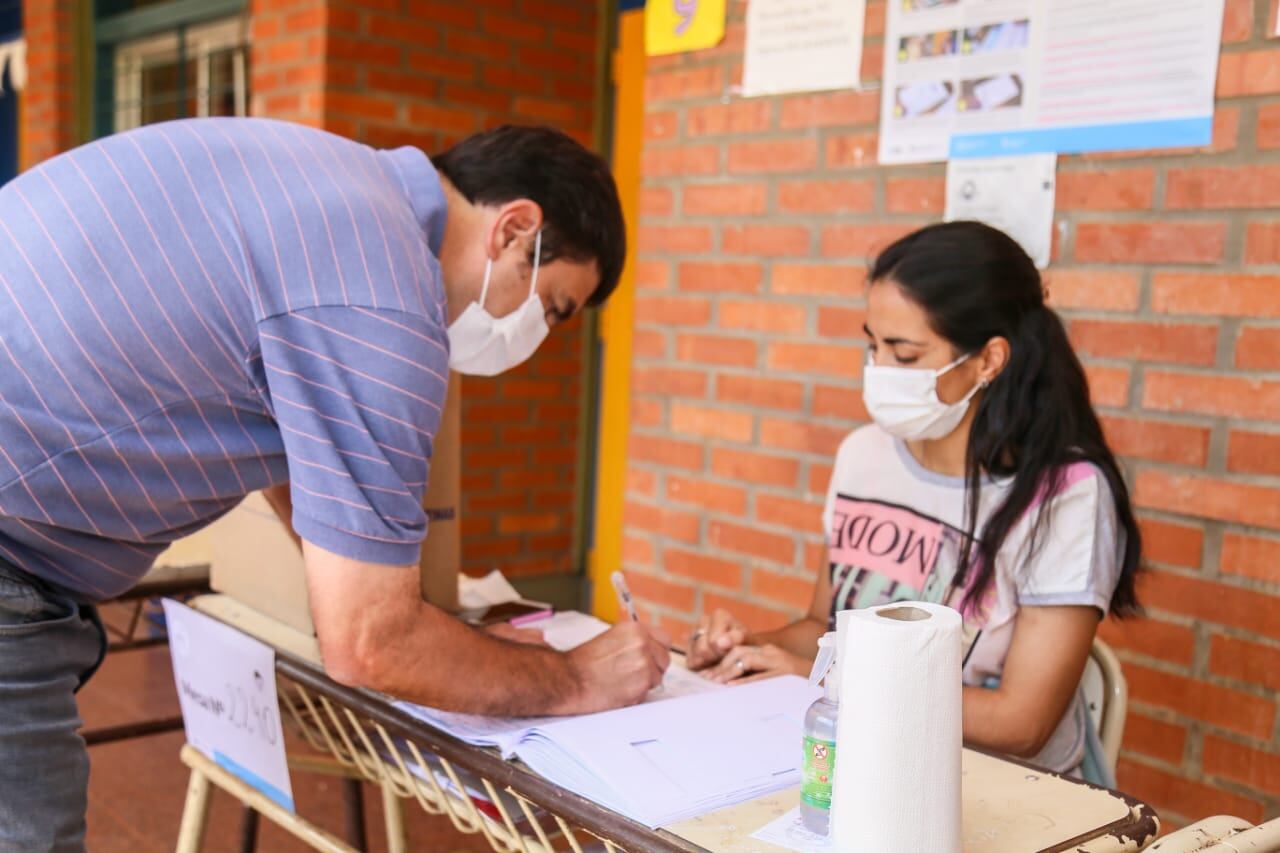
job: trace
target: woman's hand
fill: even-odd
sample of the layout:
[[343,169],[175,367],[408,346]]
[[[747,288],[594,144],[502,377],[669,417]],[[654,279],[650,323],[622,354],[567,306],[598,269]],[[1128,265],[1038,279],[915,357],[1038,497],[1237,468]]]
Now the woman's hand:
[[720,683],[744,683],[785,674],[807,675],[812,667],[812,660],[803,658],[771,644],[759,646],[738,645],[725,654],[716,666],[703,673],[704,678]]
[[700,619],[698,627],[691,634],[687,648],[686,662],[689,669],[696,671],[705,669],[721,661],[729,651],[747,642],[748,632],[745,626],[724,609],[718,609],[709,615],[703,615]]

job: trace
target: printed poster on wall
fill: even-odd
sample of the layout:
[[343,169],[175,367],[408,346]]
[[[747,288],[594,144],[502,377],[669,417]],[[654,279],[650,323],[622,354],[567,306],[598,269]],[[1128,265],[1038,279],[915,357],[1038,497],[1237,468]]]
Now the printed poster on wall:
[[748,4],[742,95],[749,97],[798,92],[851,89],[859,86],[866,0],[751,0]]
[[706,49],[719,44],[725,38],[726,0],[649,0],[644,5],[645,27],[645,51],[647,56],[659,56]]
[[930,162],[958,158],[1207,145],[1212,139],[1213,102],[1224,0],[890,0],[887,24],[879,158],[882,163]]

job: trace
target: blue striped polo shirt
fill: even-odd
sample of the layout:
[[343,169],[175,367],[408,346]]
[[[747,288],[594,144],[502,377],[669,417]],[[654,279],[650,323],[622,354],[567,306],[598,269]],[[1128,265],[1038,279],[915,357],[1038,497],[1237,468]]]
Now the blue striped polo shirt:
[[441,182],[426,156],[414,147],[382,152],[318,130],[259,119],[198,119],[161,124],[106,138],[54,158],[0,188],[0,557],[89,601],[111,597],[133,585],[169,543],[212,523],[252,491],[289,481],[296,529],[305,540],[346,557],[385,564],[414,564],[427,528],[421,502],[448,377],[447,318],[438,260],[447,212]]

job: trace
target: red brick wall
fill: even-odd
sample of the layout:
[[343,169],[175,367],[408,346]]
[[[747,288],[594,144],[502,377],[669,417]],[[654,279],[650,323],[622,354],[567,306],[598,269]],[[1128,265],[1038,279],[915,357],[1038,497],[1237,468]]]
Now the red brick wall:
[[[506,122],[551,124],[590,145],[594,105],[596,4],[590,0],[480,0],[468,3],[431,0],[254,0],[252,18],[255,113],[305,121],[382,148],[410,144],[434,154],[471,133]],[[463,567],[478,572],[499,565],[511,576],[572,571],[571,562],[582,324],[557,330],[530,363],[507,377],[464,380]]]
[[[1214,142],[1209,149],[1062,157],[1059,170],[1057,247],[1048,283],[1091,375],[1096,403],[1129,472],[1147,539],[1148,572],[1140,588],[1151,618],[1104,629],[1123,657],[1133,695],[1120,783],[1177,822],[1225,810],[1254,820],[1280,814],[1280,742],[1277,725],[1280,655],[1280,52],[1268,33],[1271,0],[1228,0]],[[729,605],[756,628],[774,627],[802,613],[824,560],[819,512],[834,452],[843,434],[866,418],[857,389],[864,264],[893,238],[943,214],[943,167],[875,165],[879,90],[752,100],[725,96],[740,77],[745,3],[735,0],[726,44],[711,51],[651,61],[648,76],[634,360],[634,392],[624,550],[632,586],[660,621],[681,632],[705,609]],[[880,78],[885,2],[870,2],[864,80]]]
[[23,98],[22,113],[21,167],[27,168],[77,144],[78,140],[76,124],[77,92],[75,49],[78,29],[78,3],[74,0],[24,0],[23,10],[24,34],[27,44],[28,84]]
[[329,64],[327,51],[330,4],[322,0],[249,0],[250,73],[251,115],[272,117],[320,127],[325,126],[325,88]]

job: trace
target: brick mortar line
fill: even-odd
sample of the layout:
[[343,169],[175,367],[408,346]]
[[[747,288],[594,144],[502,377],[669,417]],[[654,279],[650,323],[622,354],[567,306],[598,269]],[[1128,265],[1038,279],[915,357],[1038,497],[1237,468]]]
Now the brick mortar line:
[[[515,47],[533,47],[542,49],[569,50],[554,43],[554,36],[559,31],[576,35],[595,36],[595,27],[591,21],[571,29],[561,30],[562,25],[537,25],[545,30],[541,40],[532,41],[493,32],[486,27],[483,15],[498,14],[491,11],[483,13],[473,29],[458,24],[445,22],[441,23],[405,12],[395,12],[357,7],[347,7],[359,15],[358,31],[322,27],[315,31],[359,38],[377,44],[392,44],[411,47],[421,50],[438,49],[442,52],[457,53],[445,50],[444,43],[448,35],[461,35],[488,39]],[[375,15],[384,19],[394,19],[397,23],[414,24],[431,28],[440,36],[440,44],[426,46],[400,38],[376,35],[370,32],[370,23]],[[512,12],[512,20],[520,18],[520,14]],[[286,16],[283,10],[276,15],[282,17]],[[464,52],[468,57],[476,55]],[[485,57],[476,57],[488,61]]]
[[[1203,148],[1172,149],[1169,153],[1152,156],[1140,150],[1129,156],[1117,156],[1098,159],[1087,154],[1063,154],[1059,161],[1059,174],[1084,176],[1115,172],[1154,170],[1160,177],[1169,171],[1194,171],[1239,165],[1245,168],[1276,165],[1280,157],[1280,149],[1257,150],[1253,148],[1255,136],[1243,122],[1238,128],[1234,147],[1216,152]],[[726,147],[739,144],[795,142],[811,139],[823,143],[829,142],[831,138],[877,131],[880,125],[878,119],[865,123],[835,124],[793,128],[771,127],[760,130],[734,131],[695,135],[687,133],[687,113],[689,109],[724,105],[718,100],[703,102],[679,101],[683,109],[654,111],[654,115],[677,112],[685,119],[681,133],[675,137],[645,140],[646,149],[665,151],[702,147]],[[861,166],[852,166],[824,164],[826,169],[845,171],[866,167],[891,178],[945,176],[945,165],[936,163],[885,164],[869,162]],[[1157,194],[1154,209],[1162,209],[1163,197]],[[817,166],[793,174],[803,174],[819,170]],[[820,154],[827,145],[819,145]]]
[[[1266,700],[1271,704],[1273,715],[1277,710],[1275,690],[1262,685],[1235,681],[1208,671],[1208,633],[1201,633],[1201,629],[1207,630],[1206,623],[1198,623],[1194,628],[1197,634],[1192,666],[1188,666],[1149,656],[1149,660],[1140,664],[1145,669],[1186,678],[1215,687]],[[1233,731],[1227,727],[1201,719],[1175,708],[1170,710],[1196,720],[1209,728]],[[1259,738],[1237,732],[1238,736],[1260,740],[1270,738]],[[1152,704],[1136,697],[1133,701],[1145,705]],[[1205,646],[1203,658],[1200,654],[1201,646]],[[1124,657],[1131,657],[1131,652]]]
[[[752,452],[771,457],[812,464],[829,465],[833,460],[832,455],[756,443],[733,442],[691,434],[677,433],[661,428],[632,428],[640,437],[673,440],[701,446],[705,451],[721,445],[732,452]],[[1154,507],[1136,506],[1145,517],[1170,523],[1214,525],[1251,534],[1273,541],[1280,535],[1280,530],[1241,522],[1223,521],[1169,511]],[[1134,467],[1134,476],[1146,470],[1153,470],[1204,477],[1214,474],[1204,468],[1132,457],[1121,457],[1127,464]],[[1254,483],[1263,479],[1261,485],[1274,485],[1275,476],[1228,474],[1209,477],[1219,481]],[[721,484],[761,488],[762,484],[713,476],[708,470],[702,477]],[[667,472],[690,474],[688,470],[639,459],[635,464],[652,465]],[[800,494],[815,494],[801,487],[778,487],[780,496]],[[1261,585],[1259,591],[1271,592],[1266,581],[1249,578],[1247,580]],[[843,426],[838,419],[830,419],[834,428]],[[862,424],[853,421],[850,432]],[[1205,577],[1204,573],[1194,573],[1192,577]],[[1168,564],[1184,572],[1185,567]],[[1229,575],[1241,578],[1246,576]]]
[[[736,487],[752,493],[761,493],[767,497],[788,498],[798,501],[813,502],[796,497],[792,487],[752,482],[735,479],[709,471],[700,473],[666,466],[661,463],[644,460],[629,461],[629,465],[654,474],[672,475],[697,479],[701,482],[708,482],[714,485]],[[804,494],[825,497],[825,493],[810,492],[806,490]],[[821,535],[821,531],[817,530],[817,535]],[[659,494],[655,499],[663,495]]]
[[[1221,537],[1227,527],[1234,533],[1276,542],[1274,530],[1227,522],[1208,522],[1203,536],[1205,543],[1202,570],[1192,569],[1176,563],[1144,560],[1144,566],[1172,575],[1215,582],[1222,586],[1273,597],[1277,596],[1276,583],[1246,575],[1216,571],[1217,555],[1221,553]],[[713,472],[697,472],[646,461],[637,465],[653,466],[647,470],[692,478],[714,485],[742,489],[747,493],[748,502],[760,497],[780,498],[806,504],[819,503],[825,492],[809,490],[805,487],[782,487],[718,475]],[[651,496],[628,491],[627,495],[643,502],[656,501],[673,509],[705,518],[750,520],[759,517],[748,511],[738,515],[669,498],[664,487]],[[770,523],[769,527],[780,532],[805,537],[822,535],[820,530],[808,531],[777,523]],[[1183,521],[1198,518],[1160,512],[1162,518],[1153,520]],[[1154,511],[1142,506],[1134,507],[1144,518]]]
[[1136,763],[1188,778],[1189,781],[1204,783],[1211,779],[1230,793],[1241,791],[1248,792],[1238,795],[1250,800],[1275,801],[1276,797],[1270,797],[1257,790],[1251,789],[1237,782],[1220,777],[1213,777],[1201,770],[1200,751],[1191,749],[1191,739],[1197,732],[1192,728],[1188,733],[1188,753],[1194,754],[1194,767],[1188,767],[1184,764],[1173,765],[1160,759],[1130,750],[1125,750],[1124,757]]
[[[803,547],[793,543],[793,550],[796,554],[789,563],[779,563],[763,557],[729,549],[707,545],[698,547],[698,553],[728,561],[736,560],[748,564],[752,564],[780,574],[786,573],[776,570],[789,568],[802,561]],[[641,533],[654,540],[653,545],[664,547],[671,546],[689,548],[689,544],[661,533],[641,529]],[[664,568],[654,570],[663,573],[655,576],[665,579],[677,579],[696,588],[705,582],[669,572]],[[744,593],[748,588],[744,574]],[[750,600],[749,603],[759,603],[758,600]],[[748,599],[757,599],[754,595]],[[749,565],[743,565],[744,570]]]
[[[648,506],[650,505],[696,516],[707,523],[726,522],[742,526],[748,522],[754,521],[758,524],[752,528],[757,530],[761,525],[764,531],[774,535],[787,536],[810,542],[822,539],[823,535],[820,522],[816,522],[812,530],[800,530],[780,522],[764,519],[753,513],[746,511],[740,514],[708,507],[697,503],[670,497],[665,489],[652,496],[637,495],[634,502]],[[788,496],[768,494],[762,497],[786,497]],[[753,492],[747,497],[761,497]],[[725,485],[718,481],[715,485]]]
[[[708,384],[708,394],[700,396],[664,391],[634,391],[635,395],[642,398],[690,404],[720,410],[809,423],[825,427],[840,427],[849,423],[852,430],[864,425],[865,421],[851,420],[838,415],[814,414],[811,405],[795,408],[722,400],[713,393],[718,386]],[[1214,416],[1152,410],[1115,410],[1109,407],[1097,407],[1103,417],[1208,430],[1212,436],[1214,429],[1225,424],[1235,425],[1237,421]],[[750,378],[759,374],[754,368],[721,368],[716,375],[732,378]],[[834,381],[828,382],[813,382],[801,383],[808,389],[835,387],[853,393],[860,390],[856,385],[846,388]],[[687,362],[671,362],[665,367],[645,362],[643,368],[666,369],[678,369],[688,372],[703,372],[702,368],[676,367]],[[1225,469],[1225,454],[1222,472],[1240,476],[1254,476],[1280,480],[1280,474],[1249,474],[1245,472],[1230,472]],[[1280,436],[1280,427],[1269,421],[1264,423],[1274,429],[1263,434]],[[1179,463],[1164,463],[1200,471],[1206,467]],[[1146,459],[1126,456],[1125,458]]]

